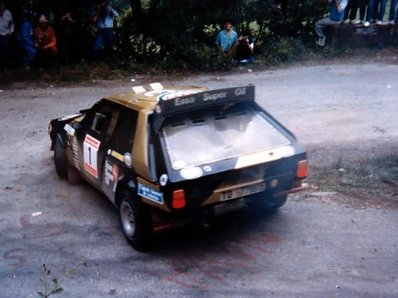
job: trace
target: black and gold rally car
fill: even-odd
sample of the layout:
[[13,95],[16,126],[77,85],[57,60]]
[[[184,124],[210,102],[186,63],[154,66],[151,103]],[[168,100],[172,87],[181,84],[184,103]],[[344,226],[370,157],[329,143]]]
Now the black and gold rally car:
[[88,109],[77,114],[51,120],[49,128],[56,172],[62,178],[75,182],[83,178],[106,195],[113,204],[119,208],[122,230],[129,243],[138,250],[147,248],[153,232],[189,221],[210,217],[243,207],[249,200],[276,209],[285,203],[288,194],[305,188],[303,181],[307,176],[308,170],[306,151],[298,143],[294,135],[255,102],[255,86],[249,86],[212,90],[192,86],[164,88],[160,83],[134,87],[132,92],[103,98]]

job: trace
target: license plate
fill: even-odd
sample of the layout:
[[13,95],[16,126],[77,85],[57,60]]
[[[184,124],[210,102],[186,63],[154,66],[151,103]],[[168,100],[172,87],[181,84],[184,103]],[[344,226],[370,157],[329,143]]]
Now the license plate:
[[256,193],[261,192],[265,190],[265,183],[261,183],[253,185],[252,185],[235,189],[223,193],[222,192],[221,201],[225,201],[250,195]]

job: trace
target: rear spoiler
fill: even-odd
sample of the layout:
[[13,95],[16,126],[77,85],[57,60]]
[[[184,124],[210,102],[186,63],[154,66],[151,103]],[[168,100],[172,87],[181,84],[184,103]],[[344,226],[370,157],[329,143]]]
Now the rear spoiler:
[[254,102],[255,98],[255,85],[249,85],[247,86],[212,90],[181,96],[177,96],[173,97],[169,95],[160,96],[159,101],[155,109],[154,118],[154,125],[155,131],[159,131],[160,128],[164,120],[168,117],[180,113],[187,112],[218,105],[223,104],[245,102]]

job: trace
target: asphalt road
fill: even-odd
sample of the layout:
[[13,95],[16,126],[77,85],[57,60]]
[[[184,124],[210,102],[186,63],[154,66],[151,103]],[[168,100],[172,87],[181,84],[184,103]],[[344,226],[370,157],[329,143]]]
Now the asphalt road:
[[[47,133],[49,119],[73,113],[89,106],[102,95],[128,91],[132,85],[130,78],[124,82],[96,82],[87,86],[3,89],[0,95],[0,165],[0,297],[38,297],[38,291],[52,291],[58,286],[64,290],[53,297],[179,297],[183,296],[206,297],[398,297],[398,208],[350,208],[339,203],[338,194],[302,193],[293,197],[278,212],[270,214],[264,210],[246,209],[218,220],[212,228],[204,231],[191,227],[167,232],[157,236],[155,249],[149,253],[139,253],[126,244],[119,226],[117,212],[105,198],[88,185],[70,185],[57,177],[53,166]],[[298,136],[299,140],[310,148],[310,156],[317,165],[327,166],[346,153],[334,154],[321,148],[352,146],[362,146],[350,155],[378,155],[376,148],[398,154],[398,101],[398,65],[357,63],[349,65],[325,65],[294,67],[275,71],[249,72],[246,67],[236,74],[202,76],[183,78],[183,83],[209,86],[213,88],[250,84],[256,85],[257,97],[260,103]],[[135,77],[136,83],[145,83],[142,78]],[[43,263],[50,272],[44,275]]]

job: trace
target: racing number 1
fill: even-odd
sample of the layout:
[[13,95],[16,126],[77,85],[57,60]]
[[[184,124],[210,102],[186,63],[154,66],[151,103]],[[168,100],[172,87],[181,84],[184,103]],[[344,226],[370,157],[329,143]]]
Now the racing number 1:
[[84,156],[84,168],[88,173],[96,178],[98,178],[97,156],[98,150],[101,142],[93,137],[87,134],[84,140],[83,146]]

